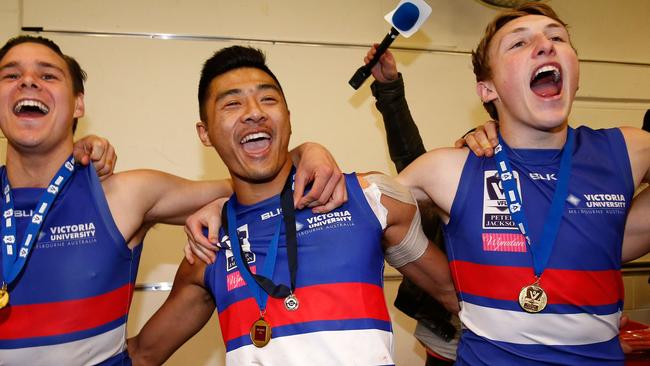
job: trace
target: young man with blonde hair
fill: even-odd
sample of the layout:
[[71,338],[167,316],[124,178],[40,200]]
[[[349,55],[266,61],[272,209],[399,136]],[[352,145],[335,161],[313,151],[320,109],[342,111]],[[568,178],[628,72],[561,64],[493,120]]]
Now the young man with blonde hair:
[[459,346],[456,364],[488,364],[511,365],[530,364],[623,365],[623,355],[618,340],[618,328],[623,299],[623,285],[620,274],[622,242],[626,219],[635,188],[650,180],[650,134],[635,128],[593,130],[586,127],[572,128],[568,126],[568,117],[578,86],[580,66],[565,25],[548,5],[530,3],[497,15],[473,55],[478,94],[491,116],[499,120],[500,140],[493,158],[478,158],[466,150],[438,149],[423,155],[401,173],[398,180],[413,189],[421,199],[430,199],[440,208],[445,227],[447,251],[461,305],[460,317],[464,328]]

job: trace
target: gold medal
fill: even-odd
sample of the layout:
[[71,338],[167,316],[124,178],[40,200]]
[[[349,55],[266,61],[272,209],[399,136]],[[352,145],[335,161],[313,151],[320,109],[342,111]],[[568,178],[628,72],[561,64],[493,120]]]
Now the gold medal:
[[251,340],[256,347],[260,348],[266,346],[269,342],[271,338],[271,327],[269,323],[262,317],[254,322],[250,330],[250,336]]
[[528,286],[524,286],[521,290],[519,296],[519,303],[523,310],[530,313],[537,313],[542,311],[546,306],[548,301],[547,296],[545,292],[539,285],[539,281],[537,281],[533,284]]
[[3,283],[2,287],[0,289],[0,309],[4,308],[9,302],[9,293],[7,289],[7,285]]

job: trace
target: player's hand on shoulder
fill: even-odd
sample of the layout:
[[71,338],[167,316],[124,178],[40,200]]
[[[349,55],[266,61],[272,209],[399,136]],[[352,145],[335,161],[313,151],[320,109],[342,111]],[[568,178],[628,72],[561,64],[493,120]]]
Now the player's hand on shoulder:
[[490,120],[484,124],[475,128],[475,129],[469,131],[454,143],[455,148],[459,148],[466,146],[477,156],[482,157],[480,156],[492,157],[494,154],[494,148],[498,143],[498,124],[494,121]]
[[[347,193],[344,176],[330,152],[321,145],[314,143],[304,143],[298,147],[299,152],[298,162],[294,161],[297,166],[294,185],[294,205],[299,209],[310,207],[314,213],[323,213],[328,212],[340,206],[347,201]],[[312,184],[309,192],[304,193],[308,184]]]
[[93,164],[97,172],[99,179],[103,180],[111,176],[116,166],[117,156],[113,147],[107,139],[94,135],[88,135],[74,143],[73,154],[75,160],[83,165]]
[[[188,217],[185,224],[184,229],[187,236],[187,243],[184,249],[185,257],[190,264],[194,264],[194,256],[198,257],[199,259],[208,264],[214,263],[216,256],[215,252],[219,250],[218,243],[218,233],[221,226],[221,214],[223,206],[227,201],[227,198],[220,198],[210,203]],[[205,235],[204,228],[207,228],[208,236]]]

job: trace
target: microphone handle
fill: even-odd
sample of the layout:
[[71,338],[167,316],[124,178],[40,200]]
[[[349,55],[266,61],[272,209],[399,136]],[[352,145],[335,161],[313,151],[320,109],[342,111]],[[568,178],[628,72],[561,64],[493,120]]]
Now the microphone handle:
[[385,52],[400,33],[392,26],[390,31],[384,38],[377,48],[375,55],[365,67],[370,70],[377,64],[380,58]]
[[377,48],[376,52],[373,58],[365,65],[360,67],[349,81],[349,83],[355,90],[359,88],[371,74],[371,70],[378,62],[381,57],[400,33],[392,26],[390,31],[384,38]]

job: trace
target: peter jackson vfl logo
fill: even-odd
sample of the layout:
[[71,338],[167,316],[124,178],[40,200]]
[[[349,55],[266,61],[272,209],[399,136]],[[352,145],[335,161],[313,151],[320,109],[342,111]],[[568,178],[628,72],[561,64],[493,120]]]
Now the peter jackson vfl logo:
[[[504,190],[497,170],[489,170],[484,172],[484,186],[483,217],[483,229],[499,229],[518,230],[510,215]],[[517,171],[513,171],[513,175],[502,178],[507,179],[515,179],[520,197],[521,197],[521,190],[519,176]]]
[[[256,258],[255,253],[251,252],[251,245],[249,239],[249,229],[247,223],[237,228],[238,239],[247,262],[250,264],[255,262]],[[222,238],[220,247],[225,248],[226,267],[226,271],[229,272],[237,268],[234,256],[232,252],[232,248],[230,240],[228,235],[224,235]]]
[[[241,275],[240,270],[234,271],[233,270],[238,269],[235,260],[232,250],[232,246],[228,235],[224,235],[219,246],[225,251],[226,271],[226,283],[227,291],[231,291],[246,285],[245,281]],[[256,257],[255,253],[251,252],[251,245],[249,239],[249,232],[248,225],[245,224],[237,228],[237,233],[240,245],[244,255],[244,259],[250,264],[256,262]],[[251,264],[250,269],[252,273],[256,273],[256,266],[252,265]]]

